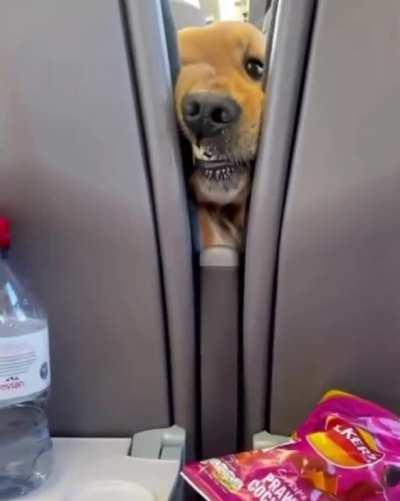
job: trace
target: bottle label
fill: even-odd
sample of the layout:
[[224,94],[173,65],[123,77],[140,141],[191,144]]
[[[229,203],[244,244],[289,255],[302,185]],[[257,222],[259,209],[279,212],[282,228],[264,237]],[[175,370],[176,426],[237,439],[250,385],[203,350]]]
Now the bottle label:
[[42,329],[26,335],[0,338],[0,403],[6,400],[23,399],[28,400],[30,396],[44,391],[50,384],[49,342],[48,329]]

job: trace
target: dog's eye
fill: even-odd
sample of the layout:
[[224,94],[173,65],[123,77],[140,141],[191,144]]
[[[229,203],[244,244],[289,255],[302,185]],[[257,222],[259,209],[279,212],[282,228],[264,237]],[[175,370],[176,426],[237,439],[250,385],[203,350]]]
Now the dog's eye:
[[253,79],[258,81],[262,79],[264,71],[264,66],[263,62],[258,59],[254,58],[251,58],[247,60],[245,64],[245,68],[249,76]]

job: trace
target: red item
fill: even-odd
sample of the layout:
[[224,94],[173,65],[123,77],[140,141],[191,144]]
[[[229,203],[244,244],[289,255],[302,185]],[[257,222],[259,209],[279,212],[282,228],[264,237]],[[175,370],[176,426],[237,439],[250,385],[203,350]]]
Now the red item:
[[10,222],[7,218],[1,217],[0,218],[0,250],[7,250],[10,248],[11,242],[11,226]]

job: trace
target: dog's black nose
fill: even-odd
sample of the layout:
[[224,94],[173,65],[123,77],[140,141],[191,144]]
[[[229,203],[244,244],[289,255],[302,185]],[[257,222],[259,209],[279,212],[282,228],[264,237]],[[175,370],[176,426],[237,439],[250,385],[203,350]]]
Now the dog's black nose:
[[183,118],[187,126],[194,135],[198,138],[212,137],[229,126],[238,121],[241,112],[241,108],[233,99],[213,93],[201,92],[187,95],[183,100],[182,105],[182,110]]

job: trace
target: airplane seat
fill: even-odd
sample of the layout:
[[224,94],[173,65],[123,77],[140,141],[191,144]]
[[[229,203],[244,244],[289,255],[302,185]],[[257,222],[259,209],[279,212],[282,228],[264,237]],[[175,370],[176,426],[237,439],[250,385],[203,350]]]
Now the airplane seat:
[[296,131],[296,118],[301,99],[302,82],[307,58],[308,42],[312,25],[314,0],[302,0],[295,2],[288,0],[274,1],[270,9],[273,22],[269,35],[270,57],[267,66],[267,89],[268,97],[255,172],[249,209],[243,283],[243,345],[242,364],[243,438],[245,447],[250,448],[253,444],[253,435],[268,427],[269,397],[271,380],[272,342],[275,278],[281,221],[286,194],[286,185],[289,168],[291,151]]
[[287,432],[303,419],[325,391],[334,387],[353,392],[400,413],[400,388],[395,382],[398,366],[400,316],[398,305],[400,290],[398,258],[400,247],[398,186],[400,182],[398,132],[400,125],[400,69],[396,62],[399,54],[400,33],[399,29],[400,5],[396,0],[389,0],[383,4],[368,0],[361,5],[356,2],[334,2],[318,0],[310,55],[290,174],[280,245],[275,316],[270,424],[272,431]]
[[272,433],[288,435],[300,424],[327,389],[338,388],[356,393],[399,412],[400,394],[394,380],[399,349],[398,278],[399,231],[398,148],[400,73],[396,60],[398,55],[400,4],[394,0],[381,4],[367,0],[361,6],[357,2],[301,1],[280,0],[275,25],[273,56],[269,68],[269,101],[265,126],[261,139],[250,205],[245,263],[243,318],[243,379],[245,444],[251,447],[253,434],[265,429]]
[[[186,430],[189,455],[193,451],[196,411],[194,311],[191,238],[172,99],[172,81],[167,50],[173,50],[173,40],[166,41],[163,27],[168,7],[157,0],[144,2],[89,0],[83,3],[77,0],[55,5],[51,0],[39,0],[33,5],[4,0],[0,22],[0,56],[2,63],[1,107],[0,210],[13,221],[15,230],[13,257],[15,267],[41,298],[49,316],[53,381],[49,409],[52,435],[80,440],[124,440],[148,429],[167,429],[176,423]],[[152,78],[150,63],[158,70],[157,78]]]

